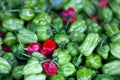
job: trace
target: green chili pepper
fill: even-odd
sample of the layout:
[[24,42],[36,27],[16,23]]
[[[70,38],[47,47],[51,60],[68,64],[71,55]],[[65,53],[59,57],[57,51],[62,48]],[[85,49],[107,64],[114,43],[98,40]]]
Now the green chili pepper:
[[33,7],[37,5],[38,1],[39,0],[25,0],[24,3],[24,7]]
[[36,28],[37,26],[32,22],[30,22],[28,23],[26,28],[31,31],[34,32],[36,32]]
[[102,65],[102,60],[100,56],[96,54],[91,54],[91,55],[86,57],[86,62],[87,66],[88,66],[94,69],[99,69]]
[[24,66],[17,66],[13,68],[12,73],[12,77],[18,80],[20,80],[23,76],[23,70]]
[[50,24],[52,19],[51,20],[51,15],[50,17],[47,13],[43,12],[41,13],[33,19],[33,22],[37,25],[42,26],[49,25]]
[[[30,31],[26,29],[22,29],[18,31],[20,32],[17,34],[17,36],[19,41],[24,44],[29,44],[33,42],[37,42],[38,38],[37,40],[37,35],[31,31]],[[31,36],[32,36],[32,37],[31,38]]]
[[30,58],[32,59],[28,60],[28,62],[23,69],[23,75],[28,76],[26,75],[39,74],[43,71],[41,70],[43,70],[41,65],[37,59],[35,58]]
[[110,62],[109,62],[103,65],[102,68],[102,72],[109,75],[120,75],[120,61],[119,60],[115,60]]
[[88,56],[91,54],[92,54],[93,51],[97,45],[99,41],[99,35],[96,33],[89,33],[86,37],[82,44],[78,47],[79,50],[83,55]]
[[112,10],[116,17],[120,20],[120,10],[119,12],[120,7],[119,4],[114,3],[116,2],[112,2],[109,4],[112,9]]
[[98,74],[96,78],[93,80],[114,80],[113,77],[110,76],[106,74]]
[[14,45],[17,41],[17,39],[15,35],[11,32],[7,32],[9,33],[6,33],[6,36],[3,40],[3,41],[6,45],[10,46]]
[[68,49],[70,53],[68,53],[72,56],[77,56],[79,53],[78,48],[78,44],[77,43],[69,42],[67,45],[67,49]]
[[29,8],[22,8],[19,13],[20,18],[25,21],[29,21],[32,20],[35,15],[35,13],[33,9]]
[[48,26],[38,26],[40,27],[36,27],[37,36],[39,41],[44,41],[50,38],[50,32],[51,34],[50,27]]
[[105,26],[104,26],[107,36],[111,37],[117,33],[119,32],[118,24],[116,23],[113,23],[109,24],[105,24]]
[[117,33],[113,36],[110,38],[111,42],[120,42],[120,32]]
[[50,76],[49,80],[64,80],[64,77],[63,76],[59,74],[54,74],[56,75]]
[[85,34],[77,31],[74,31],[70,33],[70,37],[71,41],[76,42],[80,42],[84,40],[85,36]]
[[21,19],[13,18],[8,18],[4,20],[3,23],[3,27],[10,31],[17,31],[23,28],[24,23]]
[[109,54],[110,49],[108,45],[102,45],[104,46],[100,46],[97,48],[97,52],[103,59],[107,59]]
[[75,66],[71,63],[69,62],[63,65],[58,69],[58,73],[64,76],[64,77],[68,77],[74,75],[76,71]]
[[19,64],[18,63],[18,62],[14,55],[11,53],[5,53],[3,54],[5,55],[1,56],[9,62],[9,64],[12,64],[10,65],[14,67]]
[[76,76],[77,74],[77,80],[92,80],[92,70],[89,68],[83,67],[78,70]]
[[0,58],[0,74],[9,74],[10,72],[12,67],[11,66],[6,59],[5,59],[1,57]]
[[53,57],[57,57],[57,60],[58,64],[63,65],[67,63],[71,60],[71,56],[69,55],[69,51],[67,50],[63,50],[59,48],[55,50],[53,54]]
[[30,75],[26,77],[25,76],[25,80],[46,80],[46,75],[42,74],[37,74],[39,75],[32,74],[34,75]]
[[59,33],[57,34],[56,34],[54,38],[55,42],[59,45],[66,44],[70,41],[69,36],[68,38],[67,34],[63,33]]
[[110,51],[113,56],[119,59],[120,59],[120,50],[119,52],[120,48],[120,42],[115,42],[117,43],[111,43],[110,46]]
[[87,19],[86,22],[88,26],[87,31],[87,33],[99,33],[101,30],[101,26],[96,23],[93,21],[89,19]]
[[77,20],[74,22],[72,24],[68,30],[69,34],[70,33],[74,31],[82,32],[82,33],[86,31],[87,29],[87,27],[85,21],[80,19],[81,20]]

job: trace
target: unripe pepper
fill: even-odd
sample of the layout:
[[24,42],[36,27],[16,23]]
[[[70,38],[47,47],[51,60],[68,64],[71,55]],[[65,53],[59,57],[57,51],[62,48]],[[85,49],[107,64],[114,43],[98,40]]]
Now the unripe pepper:
[[86,37],[82,44],[78,47],[79,51],[85,56],[90,56],[88,55],[92,54],[93,50],[94,50],[98,43],[100,38],[98,34],[96,33],[89,33]]
[[49,80],[64,80],[64,77],[63,76],[59,74],[55,74],[55,75],[50,76]]
[[113,80],[115,79],[107,74],[98,74],[94,80]]
[[35,74],[37,75],[33,74],[31,75],[30,75],[24,78],[26,80],[46,80],[46,75],[44,74]]

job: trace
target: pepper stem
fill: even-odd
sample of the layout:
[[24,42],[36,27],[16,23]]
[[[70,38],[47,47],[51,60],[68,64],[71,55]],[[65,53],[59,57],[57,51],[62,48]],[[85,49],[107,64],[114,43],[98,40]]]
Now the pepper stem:
[[21,42],[19,38],[18,40],[19,42],[21,47],[23,48],[21,49],[27,50],[27,48],[24,48],[22,43]]
[[73,17],[70,15],[68,15],[68,20],[65,26],[65,29],[66,31],[70,23],[70,19]]

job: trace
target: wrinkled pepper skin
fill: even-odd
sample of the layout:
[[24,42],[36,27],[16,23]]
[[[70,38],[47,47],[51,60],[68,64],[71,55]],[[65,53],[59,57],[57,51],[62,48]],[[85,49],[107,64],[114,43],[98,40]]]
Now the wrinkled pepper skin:
[[97,52],[103,59],[107,59],[109,55],[110,48],[109,45],[103,45],[101,48],[101,46],[97,48]]
[[3,27],[10,31],[17,31],[23,28],[24,23],[21,19],[13,18],[8,18],[4,20],[3,23]]
[[83,41],[86,35],[83,33],[76,31],[74,31],[70,33],[70,37],[71,41],[75,42],[79,42]]
[[[38,40],[37,35],[33,32],[26,29],[22,29],[18,31],[20,32],[17,34],[18,41],[19,41],[24,44],[29,44],[33,42],[37,42]],[[31,36],[32,36],[32,37],[31,38]]]
[[41,13],[33,19],[33,21],[36,25],[41,26],[46,26],[50,24],[52,19],[51,20],[51,15],[50,17],[47,13],[43,12]]
[[25,76],[25,80],[46,80],[46,75],[42,74],[37,74],[39,75],[32,74],[34,75],[30,75],[26,77]]
[[82,44],[78,47],[79,51],[85,56],[89,56],[91,53],[92,55],[92,53],[94,49],[97,45],[99,41],[99,35],[96,33],[89,33],[86,37]]
[[39,74],[43,71],[43,69],[41,65],[37,59],[35,58],[31,58],[28,62],[23,69],[23,75],[28,76],[26,75]]
[[0,58],[0,74],[9,74],[12,68],[10,64],[9,64],[7,60],[1,57]]
[[12,77],[18,80],[20,80],[23,76],[23,70],[24,66],[17,66],[13,68],[12,73]]
[[106,74],[98,74],[94,80],[114,80],[113,77],[110,76]]
[[79,53],[78,48],[78,44],[77,43],[69,42],[67,45],[67,51],[68,49],[70,53],[68,53],[72,56],[77,56]]
[[67,50],[63,50],[59,48],[55,50],[53,54],[53,57],[57,58],[57,61],[59,65],[63,65],[67,63],[71,60],[71,56],[69,55],[69,51]]
[[76,77],[77,75],[77,80],[92,80],[92,70],[89,68],[84,67],[80,68],[77,72]]
[[112,61],[107,63],[102,66],[102,72],[109,75],[113,76],[116,75],[120,75],[120,60],[114,60]]
[[96,54],[91,54],[91,55],[86,57],[86,62],[87,66],[88,66],[94,69],[99,69],[102,65],[102,60],[100,56]]
[[114,35],[119,32],[119,29],[117,24],[116,23],[113,23],[109,24],[105,24],[104,28],[105,28],[106,33],[108,37],[112,37]]
[[55,75],[51,76],[50,76],[49,80],[64,80],[64,77],[62,75],[58,74]]
[[114,1],[110,3],[110,7],[112,8],[113,12],[118,19],[120,20],[120,10],[119,12],[120,7],[118,3],[117,5]]
[[44,41],[50,38],[50,32],[49,34],[50,30],[50,27],[48,26],[39,26],[35,28],[37,29],[36,30],[37,36],[39,41]]
[[20,18],[25,21],[29,21],[32,20],[35,15],[35,13],[33,9],[31,8],[22,8],[19,13]]
[[113,36],[110,38],[111,42],[114,42],[112,43],[116,42],[120,42],[120,32],[117,33]]
[[64,76],[64,77],[68,77],[74,75],[76,71],[75,66],[71,63],[69,62],[63,65],[59,68],[58,73]]
[[59,33],[57,34],[56,34],[54,38],[55,42],[59,45],[66,44],[70,41],[69,36],[68,38],[67,34],[63,33]]
[[17,39],[15,35],[11,32],[8,32],[6,35],[6,36],[3,41],[6,45],[10,46],[14,45],[17,41]]
[[87,29],[87,28],[86,24],[84,20],[76,20],[75,23],[74,21],[70,27],[69,26],[68,33],[74,32],[72,31],[77,31],[82,33],[86,31]]
[[119,52],[120,48],[120,42],[115,42],[117,43],[111,43],[110,46],[110,51],[113,56],[119,59],[120,59],[120,50]]
[[16,67],[14,66],[18,65],[18,62],[16,58],[13,54],[14,53],[5,53],[2,57],[8,61],[11,66]]

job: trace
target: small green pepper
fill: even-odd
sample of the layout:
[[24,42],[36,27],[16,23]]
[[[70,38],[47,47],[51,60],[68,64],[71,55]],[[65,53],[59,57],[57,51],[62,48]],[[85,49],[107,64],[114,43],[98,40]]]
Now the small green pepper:
[[116,60],[109,62],[103,65],[102,68],[102,72],[109,75],[113,76],[114,75],[120,75],[120,60]]
[[35,13],[33,9],[29,8],[22,8],[19,13],[20,18],[25,21],[29,21],[32,20],[35,15]]
[[43,71],[41,70],[43,70],[41,65],[37,59],[36,58],[32,58],[28,60],[28,62],[23,69],[23,75],[28,76],[26,75],[39,74]]
[[113,36],[110,38],[111,42],[120,42],[120,32],[117,33]]
[[99,69],[102,65],[102,60],[100,56],[96,54],[91,54],[91,55],[86,57],[86,62],[87,66],[88,66],[94,69]]
[[13,18],[8,18],[4,20],[3,23],[3,27],[10,31],[17,31],[23,28],[24,23],[21,19]]
[[114,35],[119,32],[118,24],[116,23],[112,23],[110,24],[105,24],[104,29],[105,27],[105,31],[108,37],[112,37]]
[[55,42],[59,45],[66,44],[70,41],[69,36],[68,38],[67,34],[63,33],[59,33],[57,34],[56,34],[54,38]]
[[50,76],[49,80],[64,80],[64,77],[63,76],[59,74],[54,74],[56,75]]
[[68,77],[74,75],[76,71],[75,66],[71,63],[69,62],[61,66],[58,70],[58,74],[60,74],[64,76],[64,77]]
[[96,33],[89,33],[83,42],[78,48],[81,53],[86,56],[90,56],[88,55],[92,54],[93,51],[97,45],[99,41],[99,37],[100,38],[98,34]]
[[20,80],[23,76],[23,70],[24,66],[17,66],[13,68],[12,73],[12,77],[18,80]]
[[17,60],[13,54],[14,53],[5,53],[3,54],[5,55],[1,56],[9,62],[10,65],[11,63],[11,66],[16,67],[14,66],[18,65],[18,61]]
[[38,26],[37,28],[36,26],[36,30],[37,36],[39,41],[44,41],[50,38],[50,27],[48,26]]
[[70,33],[70,37],[71,41],[76,42],[80,42],[84,40],[85,36],[85,34],[77,31],[74,31]]
[[41,13],[33,19],[33,21],[36,25],[41,26],[46,26],[50,24],[52,19],[51,20],[51,15],[50,17],[47,13],[43,12]]
[[98,74],[94,80],[114,80],[113,77],[110,76],[106,74]]
[[108,45],[104,45],[102,46],[101,46],[97,48],[97,52],[103,59],[107,59],[109,54],[110,49]]
[[77,74],[77,80],[92,80],[92,70],[89,68],[83,67],[78,70],[76,76]]
[[110,51],[113,56],[119,59],[120,59],[120,50],[119,52],[120,48],[120,42],[115,42],[117,43],[111,43],[110,46]]
[[[37,35],[33,32],[26,29],[22,29],[18,31],[20,32],[17,34],[18,40],[19,41],[24,44],[29,44],[33,42],[37,42],[38,38],[37,40]],[[32,36],[32,37],[31,38],[31,36]]]
[[82,33],[86,31],[87,29],[87,27],[85,21],[80,19],[81,20],[77,20],[74,22],[72,24],[68,30],[69,34],[70,33],[74,31],[82,32]]
[[58,64],[63,65],[67,63],[71,60],[71,56],[69,55],[69,51],[67,50],[63,50],[59,48],[55,50],[53,54],[53,57],[57,57],[57,60]]
[[72,56],[77,56],[79,53],[78,48],[78,44],[77,43],[69,42],[66,47],[67,47],[67,51],[68,49],[70,53],[68,53]]
[[24,7],[33,7],[37,5],[38,4],[38,0],[25,0],[24,3]]
[[30,75],[26,77],[25,76],[25,80],[46,80],[46,75],[42,74],[37,74],[39,75],[32,74],[34,75]]
[[11,66],[6,59],[5,59],[1,57],[0,58],[0,74],[9,74],[10,72],[12,67]]
[[6,33],[6,35],[4,39],[3,38],[3,42],[7,45],[10,46],[14,45],[17,41],[17,39],[15,35],[11,32],[7,32],[9,33]]

